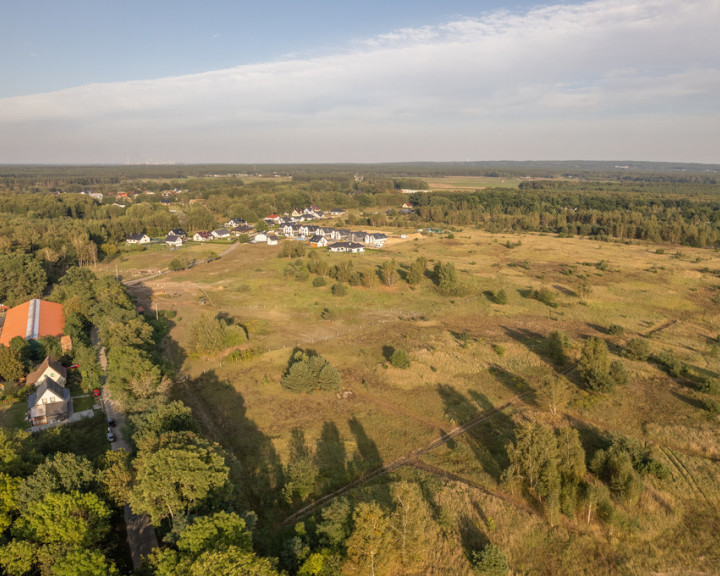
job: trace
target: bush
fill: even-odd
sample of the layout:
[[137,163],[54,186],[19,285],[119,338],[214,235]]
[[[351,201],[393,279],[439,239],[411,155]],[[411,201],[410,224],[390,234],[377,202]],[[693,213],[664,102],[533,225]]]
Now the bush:
[[337,283],[333,285],[332,290],[332,294],[336,296],[345,296],[347,292],[347,289],[345,285],[341,283]]
[[391,365],[397,368],[406,369],[411,366],[411,360],[408,353],[406,351],[398,349],[394,351],[391,357]]
[[621,336],[624,332],[624,327],[620,325],[616,324],[611,324],[608,329],[609,334],[612,336]]
[[480,574],[488,576],[505,576],[509,571],[509,567],[507,559],[504,553],[496,546],[492,544],[488,544],[481,552],[473,552],[472,564],[475,570]]
[[698,385],[698,389],[705,394],[716,395],[720,394],[720,381],[715,378],[706,378]]
[[604,340],[594,337],[587,339],[583,347],[579,365],[580,373],[588,388],[593,391],[608,392],[612,390],[614,384],[614,380],[611,376],[611,368],[608,348]]
[[338,317],[337,316],[336,312],[327,308],[325,308],[321,313],[321,318],[325,320],[334,320]]
[[304,351],[298,349],[291,357],[281,382],[283,388],[296,392],[310,392],[314,390],[339,390],[341,383],[340,373],[323,358],[312,351]]
[[505,355],[505,349],[504,347],[500,345],[496,345],[493,349],[496,354],[501,357]]
[[317,276],[313,281],[312,284],[315,287],[321,287],[325,286],[327,282],[326,282],[325,278],[321,276]]
[[720,403],[713,399],[708,398],[702,401],[703,408],[711,414],[716,415],[720,414]]
[[627,344],[623,354],[626,357],[633,360],[645,361],[651,356],[651,347],[649,341],[643,338],[632,338]]
[[186,268],[186,264],[182,259],[175,257],[177,258],[174,258],[169,262],[168,267],[171,271],[178,271],[183,270]]
[[508,297],[506,292],[504,289],[500,289],[497,293],[494,294],[494,302],[497,304],[502,305],[506,305],[508,302]]
[[610,378],[614,385],[622,386],[627,384],[629,378],[629,374],[626,368],[622,362],[616,360],[611,363],[609,373]]
[[556,296],[552,291],[544,287],[539,290],[533,290],[532,297],[538,301],[550,307],[557,307]]
[[558,331],[553,331],[548,337],[546,343],[547,349],[547,353],[554,363],[561,365],[565,364],[566,360],[566,351],[569,347],[570,343],[568,336],[564,332]]
[[665,369],[670,375],[677,378],[685,374],[686,370],[684,363],[677,359],[671,351],[666,350],[662,352],[657,356],[657,360]]

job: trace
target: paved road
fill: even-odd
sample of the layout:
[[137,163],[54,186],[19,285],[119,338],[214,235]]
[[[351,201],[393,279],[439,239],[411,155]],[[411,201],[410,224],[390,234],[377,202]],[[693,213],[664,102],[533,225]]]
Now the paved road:
[[[134,514],[127,503],[124,509],[124,516],[129,546],[134,568],[138,569],[143,558],[151,553],[158,545],[157,536],[148,516]],[[103,386],[103,405],[107,417],[115,420],[114,433],[117,439],[112,444],[112,450],[118,450],[123,449],[131,453],[131,447],[121,432],[125,422],[125,415],[111,398],[107,388]],[[98,349],[100,364],[103,370],[107,370],[107,361],[104,346],[101,345],[97,328],[93,327],[91,333],[92,342]]]

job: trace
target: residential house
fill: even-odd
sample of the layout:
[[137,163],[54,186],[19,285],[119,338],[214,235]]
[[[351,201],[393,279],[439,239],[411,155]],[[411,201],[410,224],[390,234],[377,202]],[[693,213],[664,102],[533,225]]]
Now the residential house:
[[229,231],[223,228],[224,229],[218,229],[211,232],[213,239],[226,239],[230,237],[231,235]]
[[150,242],[151,238],[146,234],[140,233],[131,234],[126,237],[127,244],[145,244]]
[[387,236],[383,233],[367,233],[364,239],[364,243],[371,246],[376,247],[383,247],[387,238]]
[[196,233],[193,237],[193,241],[200,242],[204,242],[212,240],[213,237],[211,233],[207,231],[201,231]]
[[172,234],[168,234],[164,241],[166,245],[173,247],[180,247],[184,244],[184,240],[182,237]]
[[349,231],[349,233],[347,237],[349,241],[358,243],[360,242],[364,242],[366,236],[366,232],[362,231]]
[[405,202],[402,206],[402,208],[407,209],[412,209],[414,208],[413,204],[409,202]]
[[354,242],[337,242],[328,246],[331,252],[341,252],[360,253],[364,252],[364,245]]
[[339,217],[343,216],[347,214],[346,210],[338,208],[336,208],[329,211],[329,216],[332,217]]
[[309,245],[316,248],[321,247],[327,247],[328,243],[326,238],[322,235],[316,234],[309,239]]
[[28,401],[29,418],[33,426],[65,420],[69,415],[72,400],[70,390],[49,378],[45,378],[37,387],[34,393],[29,396]]
[[267,242],[267,243],[269,246],[273,246],[278,245],[278,239],[277,237],[272,235],[268,235]]
[[297,210],[293,210],[291,214],[292,217],[295,218],[299,218],[303,216],[303,213]]
[[259,232],[250,237],[250,243],[256,244],[261,243],[267,243],[268,241],[268,235],[262,232]]
[[317,232],[319,228],[318,226],[314,225],[303,225],[300,230],[301,234],[301,236],[308,237],[313,236],[318,233]]
[[252,226],[246,225],[242,225],[234,227],[230,230],[231,234],[235,236],[239,236],[243,234],[249,234],[252,232],[253,228]]
[[350,230],[344,229],[335,229],[334,235],[334,239],[339,240],[344,240],[348,239],[350,234]]
[[247,225],[247,221],[243,219],[239,218],[233,218],[228,221],[224,226],[227,228],[233,228],[241,226]]
[[330,227],[319,227],[317,231],[317,234],[319,234],[328,238],[332,238],[333,237],[334,229]]
[[60,362],[54,360],[48,356],[37,368],[26,377],[26,384],[29,386],[37,386],[44,379],[48,378],[63,386],[66,384],[67,372]]
[[281,227],[279,231],[283,234],[287,236],[293,236],[294,234],[293,228],[293,224],[290,223],[286,223]]
[[168,235],[172,235],[177,236],[183,238],[187,238],[187,234],[183,229],[179,228],[175,229],[173,229],[168,232]]

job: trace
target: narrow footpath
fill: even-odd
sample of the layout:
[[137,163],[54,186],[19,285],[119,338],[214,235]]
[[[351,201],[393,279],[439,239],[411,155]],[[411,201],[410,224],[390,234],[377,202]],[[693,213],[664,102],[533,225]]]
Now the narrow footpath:
[[[130,507],[127,503],[124,508],[124,518],[127,532],[128,544],[131,554],[134,570],[138,569],[143,558],[149,555],[158,545],[157,536],[148,516],[143,514],[139,515],[132,512]],[[113,451],[123,449],[131,453],[130,446],[123,436],[122,431],[125,421],[125,416],[110,396],[107,388],[103,385],[103,407],[107,418],[115,421],[114,433],[117,439],[112,444]],[[98,349],[99,362],[103,372],[107,372],[107,360],[104,346],[100,342],[97,327],[93,326],[91,333],[92,344]],[[102,377],[104,385],[106,376],[104,373]]]

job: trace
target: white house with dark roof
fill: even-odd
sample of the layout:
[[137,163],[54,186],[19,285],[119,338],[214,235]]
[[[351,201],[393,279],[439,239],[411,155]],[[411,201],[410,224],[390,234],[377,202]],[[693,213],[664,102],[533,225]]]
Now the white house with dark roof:
[[354,242],[335,242],[328,247],[331,252],[339,252],[360,253],[364,252],[364,245]]
[[172,234],[168,234],[164,241],[165,244],[172,247],[181,247],[184,243],[184,237],[178,236]]
[[263,243],[267,243],[268,241],[269,236],[263,232],[259,232],[250,237],[250,243],[255,244]]
[[206,231],[200,231],[195,233],[192,239],[197,242],[204,242],[212,240],[212,235],[210,232]]
[[147,234],[141,233],[134,233],[136,234],[131,234],[126,237],[126,244],[145,244],[150,242],[151,238]]
[[328,244],[326,237],[319,234],[316,234],[311,237],[308,242],[311,247],[326,247]]
[[231,235],[229,231],[226,229],[222,228],[220,229],[214,230],[210,233],[214,239],[226,239],[230,237]]
[[26,377],[26,384],[29,386],[36,386],[43,380],[48,378],[56,382],[62,386],[66,385],[67,371],[60,362],[53,360],[49,355],[37,368]]
[[364,242],[367,246],[368,245],[375,247],[383,247],[387,238],[387,236],[383,233],[369,233],[365,235]]
[[35,391],[28,398],[28,404],[29,418],[33,426],[65,420],[69,416],[72,399],[71,398],[70,390],[49,378],[45,378],[37,387]]

